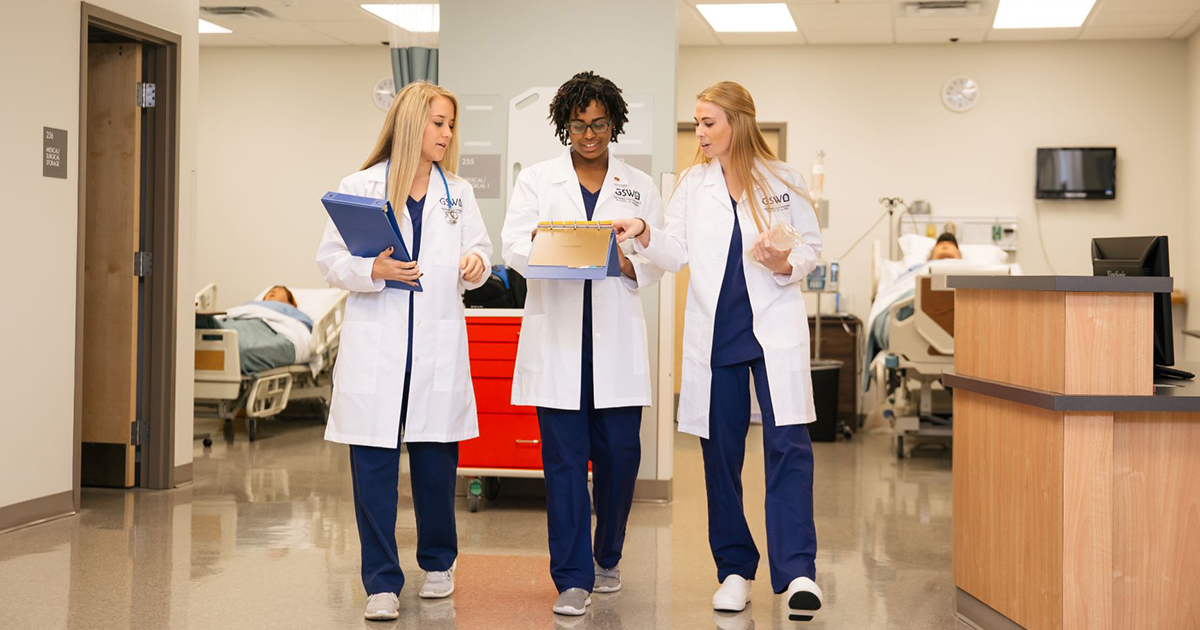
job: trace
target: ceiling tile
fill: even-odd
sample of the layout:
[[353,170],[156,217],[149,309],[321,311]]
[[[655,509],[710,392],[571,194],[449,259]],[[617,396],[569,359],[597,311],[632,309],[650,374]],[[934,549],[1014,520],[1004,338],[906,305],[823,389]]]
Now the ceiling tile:
[[1082,28],[1044,28],[1040,29],[989,29],[986,41],[1031,41],[1064,40],[1076,39],[1081,32]]
[[980,43],[984,41],[987,30],[982,28],[974,29],[941,29],[919,30],[914,29],[902,30],[897,29],[895,36],[897,43],[950,43],[950,38],[958,38],[958,43]]
[[312,30],[351,45],[377,45],[385,41],[391,41],[389,26],[385,23],[377,21],[327,22],[311,22],[305,21],[298,23]]
[[1177,27],[1173,26],[1153,26],[1132,25],[1128,26],[1086,26],[1079,39],[1097,40],[1108,39],[1162,39],[1169,38],[1175,31]]
[[893,43],[894,39],[892,31],[874,30],[821,30],[804,33],[810,44],[884,44]]
[[248,46],[265,46],[266,44],[260,41],[235,32],[228,34],[201,34],[199,37],[199,45],[203,47],[225,47]]
[[717,39],[724,45],[759,46],[786,45],[797,45],[806,43],[806,37],[798,31],[793,33],[722,33],[716,34]]
[[990,27],[993,20],[991,15],[982,14],[975,17],[899,17],[894,18],[894,25],[897,32],[904,30],[930,30],[953,29],[974,29]]
[[1193,11],[1200,10],[1200,0],[1103,0],[1098,10],[1104,12],[1130,12],[1153,11]]
[[1101,26],[1105,27],[1124,26],[1158,26],[1169,25],[1177,27],[1185,23],[1195,13],[1191,11],[1147,11],[1121,12],[1104,10],[1098,12],[1086,23],[1085,27]]
[[240,33],[270,45],[287,46],[330,46],[343,45],[340,41],[317,32],[298,23],[290,22],[270,22],[257,21],[243,23],[240,27]]

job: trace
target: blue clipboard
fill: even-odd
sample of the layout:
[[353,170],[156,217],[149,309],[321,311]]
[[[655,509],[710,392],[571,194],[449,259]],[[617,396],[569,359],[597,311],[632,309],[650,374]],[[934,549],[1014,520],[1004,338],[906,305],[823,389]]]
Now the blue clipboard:
[[[374,258],[389,247],[395,248],[390,258],[403,262],[411,262],[409,251],[404,243],[390,203],[386,200],[329,192],[321,200],[352,255],[367,258]],[[388,279],[385,287],[421,292],[420,280],[416,280],[417,287]]]

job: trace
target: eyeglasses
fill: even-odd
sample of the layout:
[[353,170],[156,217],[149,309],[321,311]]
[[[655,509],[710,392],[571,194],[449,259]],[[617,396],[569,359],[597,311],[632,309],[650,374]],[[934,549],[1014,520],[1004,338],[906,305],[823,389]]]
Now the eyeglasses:
[[570,133],[577,135],[584,135],[589,127],[595,134],[600,135],[608,132],[611,123],[607,120],[601,119],[592,122],[590,125],[578,120],[569,122],[568,127]]

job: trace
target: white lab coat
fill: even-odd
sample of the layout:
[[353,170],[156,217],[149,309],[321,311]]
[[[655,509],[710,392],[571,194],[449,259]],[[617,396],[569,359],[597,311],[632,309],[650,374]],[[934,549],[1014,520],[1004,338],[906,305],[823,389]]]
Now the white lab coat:
[[[483,285],[487,272],[475,284],[462,281],[460,258],[469,253],[479,254],[485,266],[490,266],[491,244],[470,182],[446,172],[451,197],[463,210],[456,225],[445,221],[445,187],[436,169],[432,168],[422,216],[422,238],[418,260],[423,291],[414,294],[413,351],[412,372],[404,442],[455,442],[479,436],[475,401],[470,374],[462,292]],[[325,439],[346,444],[397,448],[407,349],[410,291],[386,288],[384,281],[371,280],[374,259],[352,256],[332,221],[328,222],[317,253],[317,264],[328,283],[349,291],[334,377],[333,397]],[[385,198],[386,161],[346,177],[338,188],[341,193],[380,199]],[[413,232],[411,217],[405,208],[398,222],[406,245],[411,248]]]
[[[581,398],[583,280],[529,280],[513,383],[511,403],[579,411]],[[636,254],[629,256],[636,271],[637,281],[624,276],[591,282],[593,322],[593,376],[595,408],[651,405],[651,394],[646,327],[639,290],[660,281],[662,270]],[[502,233],[504,261],[523,275],[532,248],[531,233],[540,221],[587,220],[580,186],[568,148],[561,156],[528,167],[520,173],[510,201]],[[651,177],[610,155],[609,164],[593,216],[595,221],[640,217],[652,226],[660,226],[663,214],[661,199]]]
[[[691,271],[685,312],[678,430],[705,438],[709,436],[711,383],[711,359],[715,310],[725,271],[733,224],[732,207],[720,164],[715,160],[695,166],[684,174],[668,204],[664,229],[651,231],[650,247],[642,248],[635,238],[635,250],[667,271],[677,271],[686,264]],[[807,313],[799,282],[813,269],[823,243],[812,205],[770,173],[759,163],[770,191],[767,199],[759,198],[759,205],[773,222],[789,221],[806,241],[787,256],[793,268],[791,275],[774,274],[753,259],[753,247],[759,234],[744,193],[738,205],[739,223],[745,255],[745,278],[753,315],[753,332],[763,349],[776,425],[807,424],[815,419],[811,385]],[[797,188],[804,190],[803,180],[795,170],[783,163],[774,163],[773,168]]]

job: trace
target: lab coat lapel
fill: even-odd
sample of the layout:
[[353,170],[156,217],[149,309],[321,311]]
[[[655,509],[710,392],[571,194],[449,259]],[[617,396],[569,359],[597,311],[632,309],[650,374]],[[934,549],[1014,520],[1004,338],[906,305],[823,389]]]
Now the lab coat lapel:
[[709,192],[726,209],[733,213],[730,193],[726,185],[722,170],[719,161],[714,159],[706,166],[707,172],[703,185]]
[[618,177],[624,173],[619,171],[625,164],[613,156],[611,146],[608,151],[608,164],[605,177],[602,183],[597,202],[596,211],[593,216],[593,220],[599,220],[610,219],[607,213],[601,218],[601,208],[604,208],[606,202],[613,197],[615,188],[614,178]]
[[583,202],[579,181],[574,169],[570,153],[572,149],[568,148],[554,163],[552,183],[560,189],[561,193],[570,199],[574,205],[576,216],[573,220],[582,221],[586,220],[586,213]]

